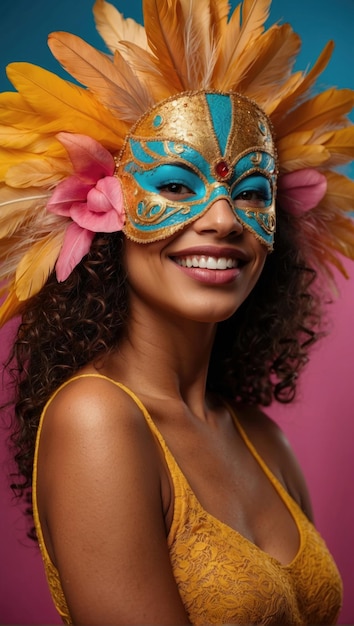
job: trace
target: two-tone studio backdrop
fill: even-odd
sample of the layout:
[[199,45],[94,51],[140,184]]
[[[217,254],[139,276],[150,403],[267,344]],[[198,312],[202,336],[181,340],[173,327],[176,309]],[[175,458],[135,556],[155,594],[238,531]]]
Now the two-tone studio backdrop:
[[[284,428],[300,460],[311,491],[317,524],[334,555],[344,580],[344,604],[340,619],[340,624],[354,624],[354,575],[352,566],[354,515],[354,333],[353,329],[354,307],[354,266],[347,262],[348,273],[353,277],[349,281],[339,278],[340,298],[329,308],[332,319],[332,334],[315,350],[302,382],[298,401],[291,407],[273,407],[268,411]],[[60,620],[52,606],[37,550],[25,536],[25,523],[19,509],[12,500],[7,476],[8,464],[5,441],[6,433],[0,430],[0,568],[0,624],[59,624]],[[45,0],[2,0],[0,12],[0,91],[9,89],[4,68],[10,61],[30,61],[57,72],[61,70],[47,48],[46,39],[48,33],[55,30],[64,30],[76,33],[94,45],[104,49],[102,42],[96,32],[92,15],[93,0],[62,0],[56,3]],[[332,61],[320,80],[322,86],[354,87],[354,0],[273,0],[270,22],[289,21],[304,40],[299,65],[300,69],[312,65],[327,41],[334,38],[336,46]],[[142,15],[140,0],[111,0],[125,15],[141,21]],[[0,363],[5,359],[9,337],[15,326],[10,323],[0,332]],[[0,391],[2,401],[7,395],[6,380]],[[349,172],[354,179],[354,167]]]

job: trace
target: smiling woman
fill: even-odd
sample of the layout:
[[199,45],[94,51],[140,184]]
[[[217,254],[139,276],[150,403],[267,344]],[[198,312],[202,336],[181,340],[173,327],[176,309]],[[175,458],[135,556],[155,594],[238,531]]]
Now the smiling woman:
[[322,329],[322,318],[332,265],[344,272],[340,255],[353,256],[354,227],[347,215],[354,184],[333,167],[354,157],[354,133],[347,117],[354,103],[352,91],[331,89],[310,99],[308,94],[331,54],[328,45],[310,73],[291,72],[300,41],[288,24],[264,29],[270,1],[244,2],[229,18],[226,0],[181,1],[143,0],[145,27],[125,18],[105,0],[95,1],[95,21],[113,56],[107,56],[73,35],[59,31],[49,36],[49,49],[80,86],[30,64],[12,64],[7,73],[17,92],[0,95],[1,150],[0,155],[0,273],[6,297],[0,310],[1,324],[19,314],[20,323],[8,366],[15,383],[12,449],[19,471],[12,488],[19,495],[31,495],[34,528],[55,607],[64,622],[82,624],[335,624],[342,602],[342,581],[328,548],[313,524],[310,499],[300,468],[281,430],[263,411],[274,400],[289,404],[296,396],[298,377]]

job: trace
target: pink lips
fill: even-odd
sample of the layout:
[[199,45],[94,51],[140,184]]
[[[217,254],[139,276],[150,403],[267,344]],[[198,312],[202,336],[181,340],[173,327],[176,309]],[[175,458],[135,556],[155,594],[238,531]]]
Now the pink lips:
[[211,284],[226,284],[234,281],[240,273],[240,268],[235,268],[223,270],[211,270],[206,268],[192,267],[185,267],[177,264],[180,270],[192,278],[201,282]]
[[240,273],[242,265],[246,262],[245,254],[232,248],[228,248],[204,247],[203,249],[199,248],[190,249],[181,251],[176,255],[170,256],[173,260],[183,272],[192,278],[201,282],[211,284],[226,284],[234,281]]

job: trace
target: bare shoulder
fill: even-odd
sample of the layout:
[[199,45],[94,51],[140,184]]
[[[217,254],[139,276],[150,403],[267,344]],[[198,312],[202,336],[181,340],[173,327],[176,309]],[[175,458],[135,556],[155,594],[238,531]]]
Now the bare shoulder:
[[168,554],[161,488],[161,460],[158,447],[140,408],[128,394],[108,379],[90,376],[73,379],[58,391],[48,406],[44,420],[39,450],[37,492],[40,517],[46,545],[52,560],[58,569],[73,623],[133,623],[188,623],[174,580]]
[[284,486],[290,494],[298,503],[309,518],[313,520],[313,513],[308,490],[304,476],[295,454],[288,439],[278,424],[262,410],[257,407],[252,406],[238,405],[236,409],[239,420],[247,435],[258,452],[271,470]]
[[71,379],[57,391],[47,407],[42,428],[40,447],[46,449],[47,463],[49,463],[58,450],[61,455],[61,463],[70,458],[70,453],[77,466],[80,460],[90,459],[91,467],[97,466],[102,454],[104,459],[112,452],[111,462],[119,464],[129,461],[129,454],[135,455],[136,451],[153,454],[154,448],[150,445],[152,440],[145,420],[140,409],[131,396],[109,379],[96,376],[82,376]]
[[[131,396],[111,380],[97,376],[80,376],[70,380],[57,391],[47,408],[41,433],[38,473],[42,480],[38,483],[52,492],[65,486],[63,494],[66,503],[70,490],[69,484],[84,492],[90,489],[91,480],[100,481],[102,485],[107,484],[111,479],[112,474],[121,476],[123,481],[121,488],[138,478],[144,481],[142,487],[155,484],[158,491],[160,471],[156,445],[140,408]],[[45,466],[46,471],[40,475],[40,469]],[[62,471],[56,471],[60,467]]]
[[61,413],[61,420],[70,413],[70,422],[75,415],[79,421],[81,414],[85,414],[86,419],[92,418],[94,421],[97,411],[102,416],[103,410],[108,420],[112,413],[116,416],[117,410],[122,409],[122,415],[124,415],[126,409],[135,414],[141,414],[141,410],[131,396],[120,386],[113,381],[104,376],[84,374],[76,376],[70,379],[55,392],[46,410],[46,415],[51,415],[51,420],[55,420],[55,416],[58,412]]
[[103,377],[95,376],[80,376],[70,380],[57,391],[47,408],[43,423],[39,449],[38,476],[39,496],[45,504],[46,515],[55,519],[54,507],[56,502],[64,510],[72,498],[73,511],[82,498],[81,506],[86,506],[81,494],[88,496],[92,491],[92,483],[101,484],[101,490],[91,498],[92,507],[103,505],[101,498],[109,496],[110,486],[115,482],[116,489],[124,491],[130,488],[135,481],[141,481],[141,490],[155,490],[155,496],[159,491],[160,468],[156,445],[141,410],[132,397],[112,381]]

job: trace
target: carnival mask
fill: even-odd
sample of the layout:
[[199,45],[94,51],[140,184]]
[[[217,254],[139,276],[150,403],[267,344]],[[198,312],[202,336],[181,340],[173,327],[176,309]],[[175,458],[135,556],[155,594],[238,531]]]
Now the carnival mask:
[[[275,226],[276,156],[268,119],[258,106],[247,98],[235,93],[226,94],[214,92],[195,92],[180,94],[159,104],[145,114],[138,122],[127,137],[118,162],[116,173],[122,184],[126,217],[124,231],[127,237],[138,242],[151,242],[168,237],[198,218],[219,198],[226,198],[241,223],[271,250],[273,243]],[[181,185],[191,191],[190,196],[181,200],[167,199],[161,194],[161,190],[173,184]],[[244,199],[256,195],[260,200],[247,206]]]

